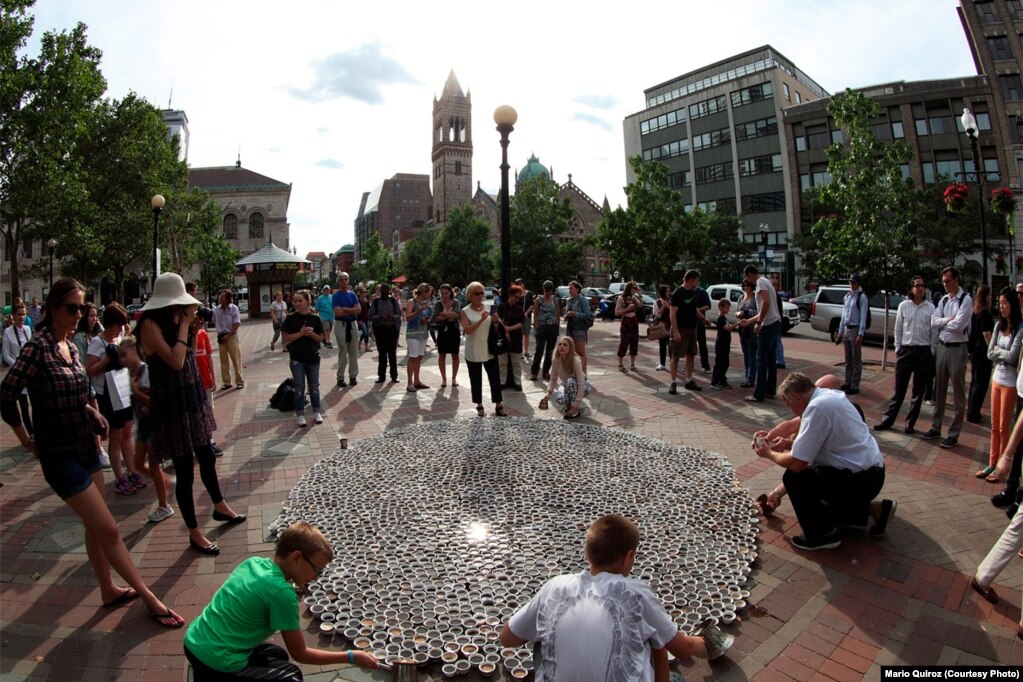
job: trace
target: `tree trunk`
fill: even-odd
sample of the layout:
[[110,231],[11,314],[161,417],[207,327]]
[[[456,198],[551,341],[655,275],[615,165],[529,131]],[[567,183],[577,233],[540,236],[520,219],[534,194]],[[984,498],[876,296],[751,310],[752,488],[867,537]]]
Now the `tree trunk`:
[[10,263],[11,289],[11,295],[12,305],[14,300],[21,295],[20,286],[20,238],[22,223],[21,218],[13,218],[6,223],[6,227],[3,234],[7,248],[8,259]]
[[115,300],[123,304],[124,300],[124,276],[126,267],[122,264],[114,265],[114,276],[116,285],[115,292]]

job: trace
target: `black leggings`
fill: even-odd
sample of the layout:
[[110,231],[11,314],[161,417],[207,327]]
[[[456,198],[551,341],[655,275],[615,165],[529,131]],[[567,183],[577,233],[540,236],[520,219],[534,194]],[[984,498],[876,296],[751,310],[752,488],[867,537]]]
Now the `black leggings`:
[[[195,511],[193,495],[194,469],[191,453],[187,456],[173,458],[177,480],[175,490],[175,497],[183,519],[190,530],[198,527]],[[218,504],[224,499],[221,493],[216,468],[216,458],[210,446],[206,444],[195,449],[195,456],[198,461],[201,479],[214,504]]]
[[303,674],[299,668],[289,660],[287,652],[279,646],[264,642],[254,648],[248,659],[246,667],[238,671],[230,672],[221,672],[209,667],[200,660],[184,645],[184,652],[192,668],[194,682],[221,682],[249,680],[269,680],[289,682],[302,682]]

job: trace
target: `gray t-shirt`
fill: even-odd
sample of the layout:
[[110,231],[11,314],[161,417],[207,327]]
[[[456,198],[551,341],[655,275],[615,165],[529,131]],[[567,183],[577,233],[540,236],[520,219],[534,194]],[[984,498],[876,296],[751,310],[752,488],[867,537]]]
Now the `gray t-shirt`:
[[766,290],[768,302],[768,310],[762,321],[762,325],[766,326],[780,321],[781,319],[777,303],[777,294],[771,282],[765,277],[759,277],[756,284],[755,295],[758,307],[758,315],[761,302],[761,292]]

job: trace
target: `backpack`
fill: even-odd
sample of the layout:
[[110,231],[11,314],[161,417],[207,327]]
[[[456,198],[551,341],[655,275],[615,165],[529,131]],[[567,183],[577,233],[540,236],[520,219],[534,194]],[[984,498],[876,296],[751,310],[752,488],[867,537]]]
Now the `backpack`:
[[283,412],[294,411],[296,404],[296,391],[294,385],[293,379],[289,377],[284,380],[278,387],[269,401],[271,407]]
[[865,324],[864,329],[866,330],[871,327],[872,319],[871,310],[869,300],[866,296],[865,292],[861,292],[861,295],[865,298],[867,298],[865,309],[866,309],[865,320]]

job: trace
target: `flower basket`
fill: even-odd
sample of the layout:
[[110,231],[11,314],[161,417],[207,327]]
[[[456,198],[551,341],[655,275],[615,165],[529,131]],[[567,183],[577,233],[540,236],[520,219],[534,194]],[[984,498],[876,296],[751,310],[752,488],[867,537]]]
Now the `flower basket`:
[[1000,274],[1005,274],[1007,270],[1006,265],[1006,257],[1002,254],[996,254],[995,260],[996,272]]
[[1017,201],[1011,189],[1003,186],[992,190],[991,197],[991,207],[994,212],[1003,216],[1007,216],[1015,211]]
[[947,212],[952,213],[957,213],[963,210],[969,197],[969,189],[965,183],[957,182],[951,182],[943,193],[943,198]]

